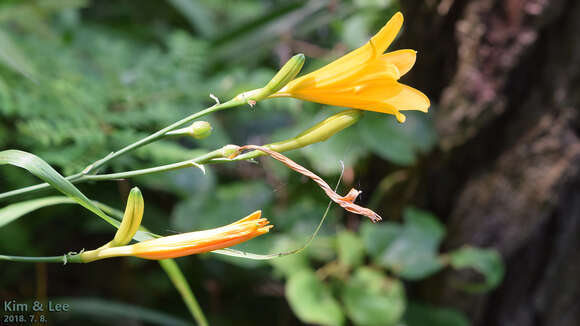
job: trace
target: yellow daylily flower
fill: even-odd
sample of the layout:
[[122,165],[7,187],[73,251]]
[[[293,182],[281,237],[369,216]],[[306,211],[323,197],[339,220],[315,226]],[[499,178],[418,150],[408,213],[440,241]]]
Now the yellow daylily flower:
[[89,262],[101,259],[122,256],[133,256],[148,259],[159,260],[179,257],[202,253],[233,246],[268,232],[273,227],[266,218],[261,218],[261,211],[257,211],[240,220],[228,225],[208,230],[192,232],[168,236],[150,240],[143,241],[132,245],[100,249],[84,252],[80,254],[82,262]]
[[421,92],[413,88],[398,82],[399,78],[409,71],[415,63],[416,51],[407,49],[384,53],[395,38],[403,24],[403,16],[399,11],[390,19],[382,29],[363,46],[347,54],[333,62],[317,70],[292,81],[270,97],[292,97],[304,100],[335,106],[340,106],[391,114],[395,115],[399,122],[405,122],[405,116],[399,111],[406,110],[416,110],[427,112],[430,105],[429,99]]

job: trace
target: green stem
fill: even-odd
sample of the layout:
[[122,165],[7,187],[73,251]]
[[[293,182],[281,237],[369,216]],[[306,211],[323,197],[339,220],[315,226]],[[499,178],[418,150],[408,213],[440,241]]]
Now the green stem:
[[66,254],[68,255],[52,256],[35,257],[25,256],[20,256],[0,255],[0,260],[5,260],[9,261],[22,262],[35,263],[39,262],[58,263],[64,263],[62,264],[71,263],[81,263],[80,259],[78,259],[78,255]]
[[213,159],[221,156],[221,150],[215,150],[213,151],[193,159],[170,164],[149,168],[110,174],[92,175],[86,175],[78,179],[73,181],[73,183],[78,183],[86,181],[97,181],[129,178],[148,174],[164,172],[195,166],[197,164],[203,164]]
[[[106,156],[90,165],[82,172],[66,177],[67,180],[73,183],[89,180],[103,180],[94,175],[89,175],[104,165],[111,160],[133,150],[162,138],[166,133],[198,118],[211,113],[241,105],[247,103],[242,99],[233,99],[227,102],[219,104],[213,106],[193,114],[170,125],[142,139]],[[44,183],[22,188],[0,194],[0,200],[18,195],[43,189],[50,187],[49,183]],[[122,176],[110,177],[104,179],[122,178]],[[160,171],[154,170],[153,172],[169,171],[161,169]],[[186,166],[179,166],[171,169],[181,168]]]

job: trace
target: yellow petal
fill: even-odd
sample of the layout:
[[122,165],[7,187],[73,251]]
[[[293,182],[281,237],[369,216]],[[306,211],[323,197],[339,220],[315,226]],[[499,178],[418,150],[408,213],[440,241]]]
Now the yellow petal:
[[407,73],[413,66],[416,60],[416,51],[409,49],[405,49],[403,50],[399,50],[387,53],[382,56],[380,61],[384,64],[393,64],[397,67],[399,71],[401,76]]
[[418,110],[423,112],[427,112],[430,104],[428,97],[421,92],[409,86],[400,83],[401,88],[400,92],[394,96],[385,98],[382,102],[398,109],[399,110]]
[[398,11],[372,39],[361,47],[349,53],[329,64],[317,70],[290,82],[286,87],[281,90],[281,93],[290,92],[300,88],[313,87],[322,87],[333,83],[337,80],[344,79],[345,75],[348,76],[355,74],[364,68],[366,63],[370,60],[381,54],[385,51],[395,38],[403,24],[403,15]]
[[388,48],[393,41],[400,30],[402,26],[404,20],[403,16],[401,12],[397,12],[385,25],[371,40],[369,43],[372,42],[376,48],[376,53],[381,54]]

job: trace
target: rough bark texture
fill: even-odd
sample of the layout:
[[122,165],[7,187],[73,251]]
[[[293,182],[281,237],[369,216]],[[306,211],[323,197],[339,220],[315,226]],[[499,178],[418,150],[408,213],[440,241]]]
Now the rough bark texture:
[[407,31],[403,46],[422,49],[417,67],[411,77],[418,88],[425,90],[438,106],[434,108],[437,128],[440,134],[439,150],[426,159],[430,170],[421,178],[422,192],[416,196],[446,221],[449,230],[444,249],[453,249],[465,244],[497,248],[505,259],[507,271],[504,283],[493,292],[480,295],[465,294],[451,285],[473,274],[447,271],[418,286],[418,291],[431,301],[461,309],[471,317],[475,326],[492,325],[544,325],[565,326],[580,325],[580,141],[578,132],[580,123],[580,0],[444,0],[401,1],[406,18]]

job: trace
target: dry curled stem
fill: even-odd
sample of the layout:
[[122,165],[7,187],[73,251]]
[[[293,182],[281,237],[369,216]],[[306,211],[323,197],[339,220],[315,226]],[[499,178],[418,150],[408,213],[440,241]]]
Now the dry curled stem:
[[346,196],[341,196],[334,191],[332,189],[323,179],[314,173],[285,156],[277,152],[261,146],[253,145],[246,145],[241,147],[229,157],[231,159],[240,154],[243,150],[252,149],[261,151],[267,154],[273,158],[281,162],[293,170],[312,179],[314,181],[322,188],[329,198],[348,211],[357,214],[369,217],[372,222],[375,223],[382,220],[381,216],[370,209],[354,204],[355,200],[361,192],[353,188],[349,192]]

